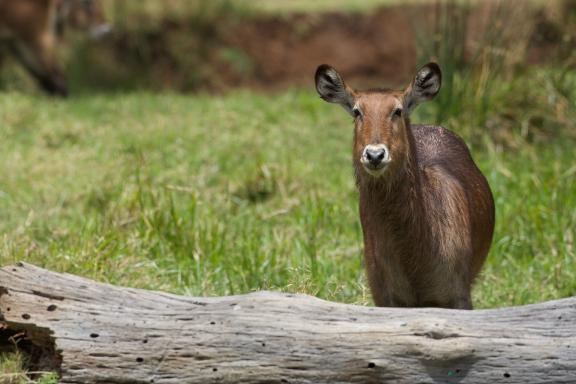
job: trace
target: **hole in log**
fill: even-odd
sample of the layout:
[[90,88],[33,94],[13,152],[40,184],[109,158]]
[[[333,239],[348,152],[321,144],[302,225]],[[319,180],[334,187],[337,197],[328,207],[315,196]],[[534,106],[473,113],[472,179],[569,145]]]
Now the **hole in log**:
[[145,344],[148,343],[148,339],[145,339],[141,341]]
[[[59,373],[62,360],[61,356],[56,352],[54,342],[50,330],[32,325],[14,326],[8,323],[6,328],[0,330],[0,351],[10,353],[18,351],[24,356],[24,370],[30,372],[54,372]],[[34,380],[39,378],[40,374],[33,373],[28,376]]]
[[61,301],[65,300],[63,296],[53,294],[38,290],[32,290],[32,292],[34,295],[46,298],[53,300],[57,300]]
[[502,375],[506,378],[510,378],[512,376],[508,373],[506,372]]
[[216,372],[219,370],[216,368],[211,369],[214,371],[212,372]]
[[210,322],[211,325],[215,325],[215,322],[213,321]]
[[8,307],[6,309],[7,312],[11,311],[11,309],[12,308]]
[[261,347],[265,347],[266,345],[267,344],[263,342],[261,345],[263,346]]
[[141,357],[137,357],[136,360],[136,362],[141,363],[145,360]]
[[375,363],[371,362],[368,363],[368,368],[374,368],[376,367]]
[[57,308],[57,306],[53,304],[52,304],[47,307],[47,311],[50,311],[51,312],[56,310]]
[[25,313],[23,315],[22,313],[22,318],[26,320],[29,320],[31,317],[29,314]]
[[91,338],[95,338],[99,337],[99,334],[95,333],[91,333],[90,336]]

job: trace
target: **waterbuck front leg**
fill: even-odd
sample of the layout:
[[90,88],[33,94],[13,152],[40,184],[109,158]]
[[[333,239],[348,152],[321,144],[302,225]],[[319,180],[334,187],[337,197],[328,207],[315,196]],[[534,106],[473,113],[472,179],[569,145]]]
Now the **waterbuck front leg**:
[[66,79],[62,71],[56,62],[54,42],[54,36],[46,35],[42,35],[34,37],[11,44],[11,49],[17,59],[24,67],[35,79],[44,91],[52,95],[64,97],[68,95],[68,91]]
[[381,234],[374,233],[369,229],[365,227],[364,234],[364,263],[367,277],[373,298],[374,304],[381,307],[412,307],[416,305],[416,298],[412,287],[402,267],[397,261],[398,256],[393,250],[382,245],[383,240]]
[[365,270],[373,300],[375,305],[379,307],[391,307],[395,306],[391,291],[389,290],[383,277],[383,272],[381,266],[379,266],[373,251],[365,245],[364,258]]

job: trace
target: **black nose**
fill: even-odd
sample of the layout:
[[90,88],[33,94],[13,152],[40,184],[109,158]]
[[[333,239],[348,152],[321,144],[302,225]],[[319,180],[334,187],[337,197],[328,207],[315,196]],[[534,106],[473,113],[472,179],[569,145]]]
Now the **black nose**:
[[376,166],[380,164],[383,160],[385,157],[386,152],[384,148],[379,148],[377,149],[366,149],[366,158],[369,162],[371,165]]

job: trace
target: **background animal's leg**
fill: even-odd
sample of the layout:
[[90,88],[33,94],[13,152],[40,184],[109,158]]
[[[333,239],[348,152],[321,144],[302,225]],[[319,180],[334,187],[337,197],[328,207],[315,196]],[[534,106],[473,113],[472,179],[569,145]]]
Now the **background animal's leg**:
[[35,79],[42,88],[44,90],[50,94],[60,96],[67,96],[68,92],[67,83],[64,75],[62,71],[56,63],[52,40],[44,38],[28,42],[19,42],[11,45],[12,50],[16,58]]
[[1,77],[3,68],[4,58],[4,53],[2,49],[0,49],[0,84],[2,83],[2,79]]

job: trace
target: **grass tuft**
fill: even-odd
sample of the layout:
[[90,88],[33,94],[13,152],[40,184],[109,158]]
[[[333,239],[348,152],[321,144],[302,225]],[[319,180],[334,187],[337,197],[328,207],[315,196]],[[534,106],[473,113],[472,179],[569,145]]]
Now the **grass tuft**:
[[[26,358],[21,352],[17,351],[12,353],[6,353],[0,354],[0,383],[5,384],[58,384],[58,374],[51,372],[27,372],[22,367],[26,365]],[[36,380],[32,381],[29,377],[31,375],[38,377]]]

